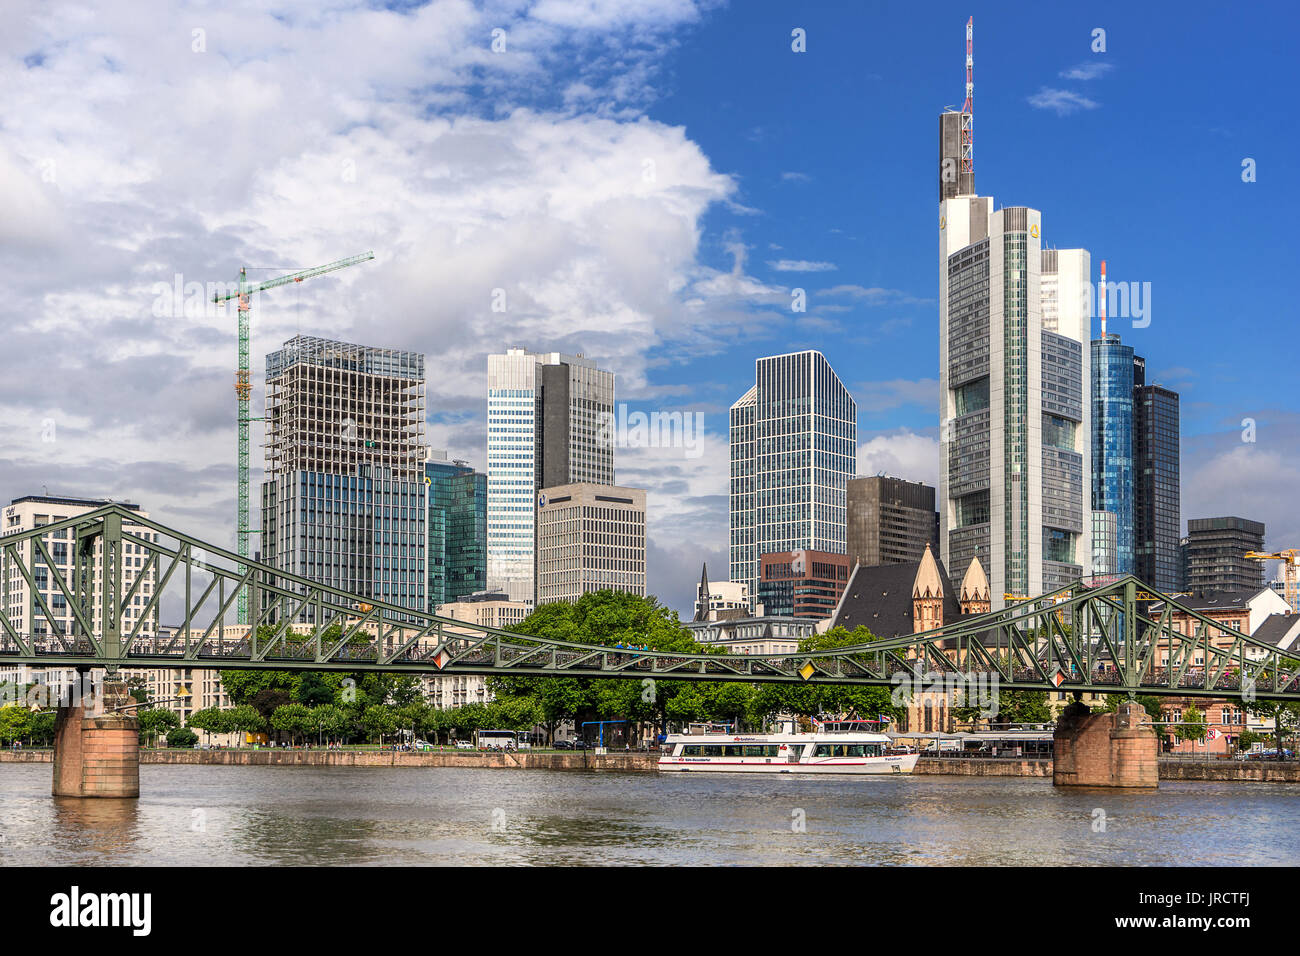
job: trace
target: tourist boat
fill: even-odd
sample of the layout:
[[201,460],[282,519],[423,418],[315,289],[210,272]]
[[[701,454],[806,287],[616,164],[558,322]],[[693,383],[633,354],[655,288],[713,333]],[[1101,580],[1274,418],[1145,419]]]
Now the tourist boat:
[[893,747],[890,736],[869,728],[875,721],[842,721],[820,725],[811,733],[743,734],[715,733],[669,735],[666,740],[669,749],[658,761],[658,770],[672,772],[731,772],[808,774],[895,775],[911,773],[920,755],[914,752],[902,752]]

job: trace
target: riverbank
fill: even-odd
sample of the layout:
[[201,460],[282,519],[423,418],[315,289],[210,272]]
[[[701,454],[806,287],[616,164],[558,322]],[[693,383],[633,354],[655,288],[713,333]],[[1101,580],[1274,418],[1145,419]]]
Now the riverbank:
[[[411,752],[368,750],[141,750],[141,765],[292,766],[327,767],[418,767],[639,772],[656,772],[658,753],[618,752],[598,755],[591,751],[495,752]],[[1159,764],[1160,780],[1236,782],[1300,783],[1300,763],[1290,762],[1278,765],[1265,761],[1179,760],[1162,759]],[[1052,759],[921,757],[913,773],[928,776],[1009,777],[1051,778],[1053,769]],[[0,763],[51,763],[51,750],[0,751]]]

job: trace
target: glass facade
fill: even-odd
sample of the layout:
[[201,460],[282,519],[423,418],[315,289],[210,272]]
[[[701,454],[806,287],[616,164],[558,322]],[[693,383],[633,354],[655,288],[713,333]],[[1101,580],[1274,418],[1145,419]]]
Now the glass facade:
[[[1135,491],[1134,510],[1134,574],[1145,583],[1165,593],[1180,591],[1192,586],[1184,578],[1180,540],[1181,524],[1180,479],[1180,417],[1178,393],[1158,385],[1146,385],[1142,372],[1135,371],[1134,406]],[[1144,364],[1139,357],[1135,362],[1136,370],[1144,370]]]
[[758,596],[759,555],[801,549],[845,554],[846,544],[846,483],[856,470],[856,403],[821,352],[808,351],[759,359],[756,364],[755,387],[732,408],[731,437],[731,524],[732,580],[749,584],[750,595]]
[[429,491],[428,550],[428,607],[432,612],[439,606],[486,589],[486,542],[487,476],[470,468],[462,462],[429,461],[424,466]]
[[1135,574],[1134,551],[1135,491],[1134,476],[1134,356],[1132,347],[1120,344],[1119,335],[1109,334],[1105,339],[1092,340],[1092,476],[1091,499],[1093,510],[1110,512],[1115,515],[1116,574]]

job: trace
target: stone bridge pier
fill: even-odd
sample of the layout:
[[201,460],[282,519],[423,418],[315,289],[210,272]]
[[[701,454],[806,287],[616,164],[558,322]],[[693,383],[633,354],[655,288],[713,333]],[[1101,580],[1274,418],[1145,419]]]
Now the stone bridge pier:
[[56,796],[85,797],[133,798],[139,797],[139,751],[137,718],[115,709],[132,702],[124,682],[111,680],[104,683],[102,694],[94,700],[78,699],[72,706],[58,707],[55,726],[52,793]]
[[1053,781],[1055,785],[1126,788],[1156,788],[1158,784],[1158,740],[1145,709],[1134,700],[1121,703],[1116,713],[1092,713],[1076,696],[1076,700],[1061,713],[1054,734]]

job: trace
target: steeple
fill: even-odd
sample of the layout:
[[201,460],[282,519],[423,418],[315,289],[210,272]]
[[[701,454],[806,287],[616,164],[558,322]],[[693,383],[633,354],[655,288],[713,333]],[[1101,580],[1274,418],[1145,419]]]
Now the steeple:
[[697,597],[697,607],[694,622],[709,621],[710,599],[711,588],[707,574],[707,563],[703,563],[702,568],[702,574]]
[[944,624],[943,615],[944,594],[942,581],[937,562],[928,543],[920,562],[914,580],[912,592],[914,634],[940,627]]
[[988,612],[991,608],[989,586],[986,574],[977,557],[973,557],[960,585],[959,599],[963,614],[975,614]]

